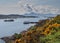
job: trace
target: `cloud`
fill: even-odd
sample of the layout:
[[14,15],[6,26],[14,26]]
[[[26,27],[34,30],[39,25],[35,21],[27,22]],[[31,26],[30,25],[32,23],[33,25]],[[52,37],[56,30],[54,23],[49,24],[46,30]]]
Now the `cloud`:
[[[17,4],[21,5],[21,6],[26,4],[36,4],[34,0],[20,0]],[[33,2],[34,2],[35,3],[33,3]]]
[[37,10],[35,11],[42,14],[47,14],[51,13],[54,14],[58,14],[60,11],[59,9],[48,5],[41,5],[33,7]]
[[[16,3],[18,4],[12,5],[14,4],[10,5],[1,7],[0,5],[0,13],[3,14],[4,13],[5,14],[9,14],[13,13],[20,14],[30,13],[33,12],[43,14],[50,14],[48,13],[56,14],[60,14],[60,9],[53,7],[55,6],[47,5],[37,5],[36,1],[37,2],[39,1],[37,0],[21,0]],[[46,1],[47,1],[48,0],[46,0]]]
[[20,12],[21,14],[33,12],[43,14],[50,14],[48,13],[56,14],[60,14],[60,9],[54,7],[50,5],[36,5],[36,3],[32,3],[35,1],[29,0],[20,0],[18,3],[18,7],[20,7]]

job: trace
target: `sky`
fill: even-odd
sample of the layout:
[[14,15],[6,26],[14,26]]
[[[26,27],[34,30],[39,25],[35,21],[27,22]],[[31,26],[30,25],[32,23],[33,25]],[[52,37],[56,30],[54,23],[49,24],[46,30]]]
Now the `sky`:
[[[60,7],[59,3],[60,5],[60,0],[0,0],[0,14],[21,14],[33,12],[42,13],[44,14],[49,13],[56,14],[60,14]],[[31,8],[28,8],[29,7]]]

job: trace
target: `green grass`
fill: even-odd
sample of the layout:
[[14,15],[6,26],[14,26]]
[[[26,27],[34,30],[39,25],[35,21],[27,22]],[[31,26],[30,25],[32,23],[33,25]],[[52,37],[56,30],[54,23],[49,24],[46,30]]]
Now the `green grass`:
[[40,37],[40,39],[41,43],[60,43],[60,28],[56,28],[59,29],[56,33],[54,30],[51,31],[51,33],[55,32],[54,34],[48,34],[48,35],[44,37]]

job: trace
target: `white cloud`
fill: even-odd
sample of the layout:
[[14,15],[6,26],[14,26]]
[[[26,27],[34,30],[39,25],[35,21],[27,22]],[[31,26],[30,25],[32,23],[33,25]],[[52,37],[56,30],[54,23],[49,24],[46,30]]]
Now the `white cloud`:
[[[21,0],[16,4],[19,4],[21,6],[26,4],[37,4],[33,1],[35,0]],[[35,3],[33,3],[33,2],[34,2]]]
[[41,5],[33,7],[36,9],[38,13],[46,14],[50,13],[54,14],[58,14],[60,11],[58,8],[55,8],[51,6],[47,5]]
[[36,3],[30,2],[33,0],[21,0],[18,2],[18,6],[20,7],[20,13],[21,13],[25,14],[23,13],[34,12],[44,14],[52,13],[53,14],[60,14],[59,11],[60,13],[60,9],[54,7],[49,5],[36,5]]
[[36,5],[35,1],[37,0],[21,0],[15,5],[11,5],[4,7],[0,7],[0,14],[12,14],[10,13],[23,14],[33,12],[37,13],[46,14],[50,13],[55,14],[60,14],[60,9],[54,7],[49,5]]

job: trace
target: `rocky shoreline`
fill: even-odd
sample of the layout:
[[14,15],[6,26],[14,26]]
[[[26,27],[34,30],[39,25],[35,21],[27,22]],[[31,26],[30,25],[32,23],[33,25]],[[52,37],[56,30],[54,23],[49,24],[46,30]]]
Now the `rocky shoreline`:
[[6,43],[15,43],[15,39],[11,36],[6,36],[8,37],[4,37],[0,38],[2,40]]
[[[26,31],[23,31],[20,34],[15,34],[11,36],[8,36],[8,37],[2,37],[2,38],[0,38],[1,39],[5,41],[5,43],[27,43],[28,42],[28,43],[31,43],[32,42],[32,43],[35,43],[35,42],[40,43],[46,41],[44,38],[48,37],[49,38],[48,36],[48,33],[52,37],[51,34],[55,32],[55,33],[59,33],[60,31],[58,29],[60,28],[60,24],[59,23],[60,23],[60,21],[59,21],[60,19],[59,18],[60,18],[60,16],[58,16],[52,19],[40,20],[40,21],[38,21],[38,23],[36,23],[37,24],[27,29]],[[51,29],[53,29],[53,27],[56,28],[57,25],[58,29],[55,29],[52,31]],[[42,39],[39,40],[39,37],[42,38]],[[51,39],[49,40],[48,38],[48,41],[53,40]],[[56,37],[55,35],[53,38]],[[44,40],[42,41],[42,39],[44,39]],[[57,35],[57,37],[59,36]],[[59,40],[58,38],[57,39]],[[52,33],[51,32],[52,31]],[[53,32],[53,31],[55,31]],[[45,37],[43,38],[43,37]],[[49,30],[50,29],[50,30]],[[58,30],[58,31],[57,31]],[[56,31],[57,31],[57,32]],[[41,41],[40,40],[41,40]]]
[[[0,38],[1,39],[4,41],[6,42],[4,43],[15,43],[16,38],[15,37],[14,35],[10,36]],[[48,20],[50,19],[44,19],[46,20],[41,20],[36,23],[36,26],[40,24],[41,24],[41,26]],[[19,34],[26,34],[24,33],[28,31],[29,29],[30,31],[31,26],[27,31],[23,31]]]

